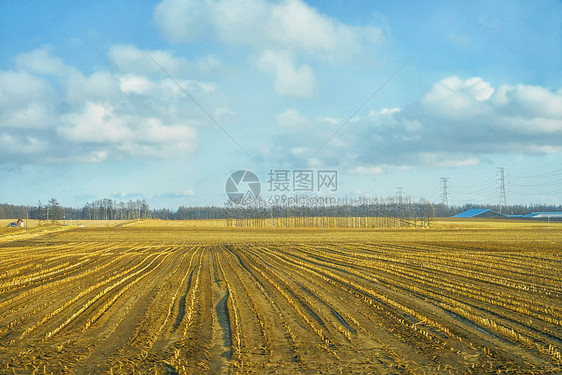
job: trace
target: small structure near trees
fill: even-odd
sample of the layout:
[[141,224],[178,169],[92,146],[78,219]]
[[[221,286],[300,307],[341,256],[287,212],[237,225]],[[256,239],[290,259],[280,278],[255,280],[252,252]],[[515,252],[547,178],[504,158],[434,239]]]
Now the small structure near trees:
[[7,225],[7,227],[22,227],[24,226],[24,222],[23,219],[20,218],[16,221],[18,222],[13,222]]

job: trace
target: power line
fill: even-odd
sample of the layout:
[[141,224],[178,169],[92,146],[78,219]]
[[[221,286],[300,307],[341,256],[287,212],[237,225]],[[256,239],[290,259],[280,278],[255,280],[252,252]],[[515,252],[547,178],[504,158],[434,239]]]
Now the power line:
[[528,176],[511,176],[511,178],[521,179],[532,178],[536,178],[551,177],[555,176],[562,175],[562,168],[561,170],[557,170],[540,174],[536,175]]
[[534,184],[520,184],[510,183],[510,186],[525,187],[540,187],[547,186],[558,185],[562,186],[562,180],[554,180],[556,181],[551,181],[542,183]]
[[448,190],[450,192],[448,193],[453,192],[465,195],[486,193],[491,191],[495,191],[497,184],[495,181],[494,183],[488,184],[484,186],[482,186],[478,189],[477,190],[471,189],[458,189],[455,184],[448,186]]
[[[559,176],[562,176],[562,169],[557,169],[552,171],[534,175],[526,176],[511,176],[513,178],[522,182],[523,183],[512,183],[511,186],[518,188],[533,188],[532,192],[512,191],[511,193],[521,196],[534,196],[558,194],[562,191],[562,181]],[[548,190],[550,191],[543,191]]]
[[482,187],[484,184],[489,185],[495,185],[495,181],[496,177],[491,177],[489,178],[488,178],[472,185],[456,185],[455,183],[454,187],[460,189],[469,189],[477,187]]
[[560,190],[555,190],[543,192],[528,193],[524,192],[512,191],[510,189],[510,193],[513,194],[517,195],[521,195],[525,196],[526,195],[531,196],[546,195],[562,193],[562,189],[558,189]]

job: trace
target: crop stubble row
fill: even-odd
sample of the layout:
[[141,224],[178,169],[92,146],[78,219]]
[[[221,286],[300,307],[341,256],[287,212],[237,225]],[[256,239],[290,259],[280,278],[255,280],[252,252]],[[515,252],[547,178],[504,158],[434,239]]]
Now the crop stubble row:
[[561,253],[556,244],[526,242],[523,250],[517,243],[491,244],[484,242],[393,242],[338,239],[337,235],[330,241],[222,241],[189,241],[189,232],[175,232],[173,238],[159,235],[152,240],[117,241],[116,230],[126,239],[131,235],[124,229],[110,229],[105,241],[97,230],[93,241],[86,230],[80,235],[63,233],[27,241],[3,243],[0,254],[0,369],[21,373],[253,373],[257,372],[306,373],[367,373],[519,372],[554,373],[560,370],[562,343],[562,287],[560,283]]

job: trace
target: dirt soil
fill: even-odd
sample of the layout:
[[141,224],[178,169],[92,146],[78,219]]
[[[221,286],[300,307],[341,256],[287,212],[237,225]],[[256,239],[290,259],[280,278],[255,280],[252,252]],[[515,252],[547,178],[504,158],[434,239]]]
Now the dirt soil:
[[539,228],[464,230],[455,229],[375,231],[357,230],[299,230],[203,228],[192,225],[143,223],[119,227],[97,227],[0,234],[0,277],[0,374],[297,374],[562,374],[562,231]]

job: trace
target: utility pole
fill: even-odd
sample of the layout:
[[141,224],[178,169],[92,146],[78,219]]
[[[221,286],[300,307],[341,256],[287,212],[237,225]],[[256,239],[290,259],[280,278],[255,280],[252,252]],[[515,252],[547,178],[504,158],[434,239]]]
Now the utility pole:
[[442,204],[448,207],[448,183],[450,178],[448,177],[442,177],[440,178],[442,186],[441,187],[442,193],[441,191]]
[[498,188],[500,192],[499,203],[499,213],[502,213],[502,207],[508,208],[507,207],[507,203],[505,187],[505,173],[507,168],[505,167],[497,167],[497,176]]

